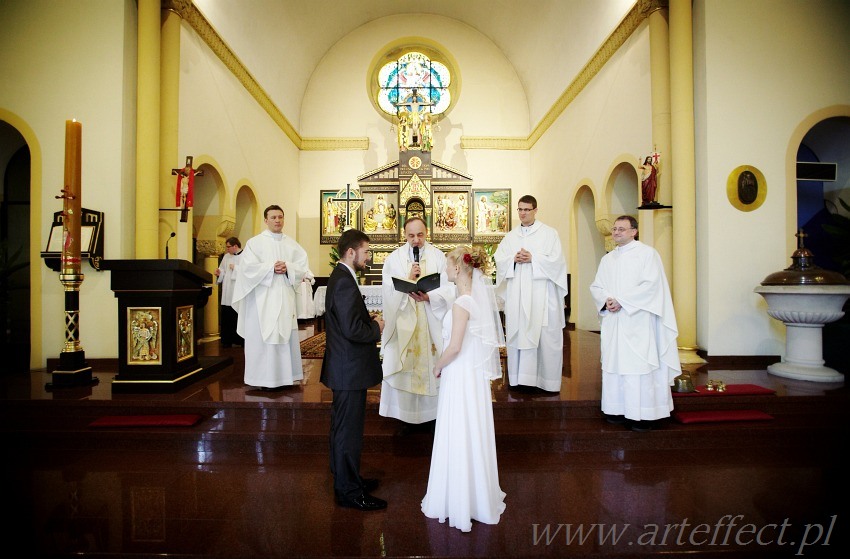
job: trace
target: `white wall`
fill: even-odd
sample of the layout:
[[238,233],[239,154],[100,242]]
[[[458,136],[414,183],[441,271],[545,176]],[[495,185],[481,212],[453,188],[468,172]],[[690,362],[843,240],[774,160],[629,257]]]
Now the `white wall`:
[[[769,274],[789,266],[794,230],[787,230],[787,215],[795,213],[794,178],[786,176],[786,159],[795,129],[811,114],[831,106],[850,104],[850,4],[842,0],[814,0],[803,2],[792,0],[697,0],[694,4],[695,57],[697,218],[698,344],[712,355],[761,355],[784,354],[784,326],[766,315],[766,304],[753,290]],[[741,213],[728,202],[725,185],[730,172],[739,165],[751,165],[761,170],[766,180],[767,198],[758,210]],[[790,152],[796,157],[796,144]]]
[[[649,34],[647,24],[643,23],[568,107],[531,151],[531,193],[536,196],[540,207],[537,218],[558,229],[565,252],[572,241],[580,243],[568,267],[573,277],[593,278],[601,253],[591,262],[585,257],[582,239],[570,239],[569,210],[579,188],[588,184],[593,190],[593,200],[597,214],[619,213],[621,202],[612,199],[605,186],[622,158],[636,158],[652,149],[649,60]],[[589,292],[581,282],[575,282],[571,299],[574,308],[592,309],[594,305]],[[581,324],[597,324],[585,313]],[[600,234],[585,227],[587,234]],[[636,216],[636,209],[629,212]]]
[[[181,166],[187,155],[214,160],[225,183],[225,210],[228,215],[234,216],[238,187],[250,184],[257,199],[260,220],[264,208],[272,204],[280,205],[286,213],[284,232],[294,237],[297,233],[296,211],[300,201],[299,180],[299,152],[290,140],[193,30],[183,22],[181,36],[179,158],[175,160],[174,166]],[[248,238],[240,239],[244,246]]]
[[[134,113],[127,112],[127,100],[135,97],[135,57],[126,55],[129,48],[135,49],[135,1],[85,0],[66,2],[51,0],[34,0],[26,2],[0,2],[0,76],[0,108],[17,116],[32,130],[41,155],[41,184],[33,185],[32,216],[40,226],[40,238],[30,239],[35,247],[46,247],[53,212],[61,210],[63,205],[56,198],[64,182],[65,120],[76,119],[82,123],[82,207],[105,213],[105,258],[131,257],[124,252],[124,247],[132,246],[132,216],[134,212],[135,138]],[[80,342],[88,358],[117,356],[117,337],[115,322],[105,323],[103,316],[117,317],[117,302],[110,288],[110,273],[95,271],[85,262],[82,271],[85,277],[80,290]],[[32,296],[42,298],[42,317],[33,317],[33,324],[41,323],[41,335],[42,355],[32,355],[32,366],[44,366],[48,357],[57,357],[64,345],[64,294],[57,273],[50,271],[36,256],[31,263],[40,270],[41,292],[33,291]]]

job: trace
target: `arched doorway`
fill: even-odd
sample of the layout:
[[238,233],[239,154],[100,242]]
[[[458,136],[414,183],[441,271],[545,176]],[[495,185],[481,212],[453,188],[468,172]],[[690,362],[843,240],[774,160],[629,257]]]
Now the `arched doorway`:
[[[797,228],[805,232],[805,246],[813,253],[815,264],[825,269],[840,272],[850,281],[850,116],[833,116],[819,121],[806,132],[796,152],[796,176]],[[847,374],[850,370],[850,358],[846,352],[846,342],[850,337],[850,299],[843,308],[845,315],[841,320],[824,325],[823,331],[823,357],[825,365]]]
[[0,351],[4,358],[4,370],[9,373],[28,371],[30,366],[31,338],[30,301],[31,297],[30,274],[30,178],[31,160],[30,151],[23,136],[12,125],[0,120],[0,169],[2,173],[2,187],[0,191]]
[[819,122],[806,133],[797,151],[798,172],[797,177],[797,227],[803,229],[807,235],[805,242],[814,255],[815,263],[824,268],[850,275],[850,117],[832,117]]

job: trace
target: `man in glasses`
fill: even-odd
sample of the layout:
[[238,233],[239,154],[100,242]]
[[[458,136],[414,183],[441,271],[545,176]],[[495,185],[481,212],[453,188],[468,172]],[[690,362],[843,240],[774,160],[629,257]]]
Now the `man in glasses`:
[[563,363],[563,330],[565,326],[564,299],[568,291],[566,266],[559,237],[555,230],[536,219],[537,201],[532,195],[520,197],[517,208],[521,224],[508,233],[499,245],[494,255],[497,267],[496,285],[498,294],[505,300],[505,329],[509,382],[511,386],[524,385],[552,392],[560,392]]
[[624,215],[616,218],[611,234],[617,247],[601,259],[596,278],[589,288],[600,314],[601,328],[602,394],[601,407],[607,421],[625,424],[635,431],[647,431],[652,429],[656,420],[669,417],[674,405],[670,388],[675,377],[682,373],[676,341],[678,332],[670,291],[660,256],[655,249],[636,240],[637,222],[634,217]]

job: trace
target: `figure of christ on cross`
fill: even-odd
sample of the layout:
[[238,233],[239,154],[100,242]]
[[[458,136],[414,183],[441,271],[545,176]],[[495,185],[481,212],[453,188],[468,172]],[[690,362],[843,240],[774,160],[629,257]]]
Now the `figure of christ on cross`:
[[[432,103],[426,102],[424,97],[419,94],[415,87],[405,101],[396,104],[400,116],[399,129],[399,139],[401,151],[405,151],[409,147],[421,147],[423,138],[423,115]],[[427,120],[429,129],[427,133],[430,137],[430,115]],[[406,106],[406,110],[400,109]]]
[[187,222],[188,218],[188,208],[193,207],[194,181],[195,176],[204,176],[204,171],[198,171],[193,168],[193,156],[187,156],[184,168],[176,169],[172,169],[172,175],[178,175],[176,190],[176,207],[181,208],[181,213],[180,222]]

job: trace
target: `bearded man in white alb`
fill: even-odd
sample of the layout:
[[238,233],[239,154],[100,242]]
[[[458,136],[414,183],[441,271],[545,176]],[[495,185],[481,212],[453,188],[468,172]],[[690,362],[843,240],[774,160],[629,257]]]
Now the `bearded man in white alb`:
[[238,312],[237,332],[245,339],[245,381],[247,385],[267,390],[275,390],[301,380],[303,376],[298,330],[296,297],[297,291],[308,268],[307,254],[297,242],[283,233],[284,212],[278,205],[272,205],[265,209],[264,216],[267,230],[248,240],[241,254],[233,296],[233,306]]
[[557,231],[536,219],[537,201],[533,196],[525,195],[519,199],[517,210],[521,224],[508,233],[500,243],[494,255],[497,268],[496,291],[505,302],[505,328],[509,385],[513,386],[522,385],[535,387],[551,392],[560,392],[563,363],[563,330],[566,324],[564,299],[568,292],[566,265]]
[[632,216],[619,216],[613,225],[612,234],[616,248],[601,259],[595,280],[589,287],[600,316],[601,332],[602,392],[601,407],[607,421],[614,423],[626,423],[633,431],[646,431],[653,428],[655,420],[668,417],[674,406],[670,387],[681,372],[681,367],[676,340],[678,332],[670,291],[660,256],[655,249],[636,240],[637,222]]
[[[391,253],[385,260],[382,271],[383,318],[385,322],[381,343],[383,378],[379,410],[380,415],[395,418],[410,424],[419,424],[436,420],[438,381],[432,374],[433,367],[442,351],[442,319],[448,308],[442,287],[449,285],[445,274],[446,258],[441,251],[426,241],[427,233],[425,222],[420,217],[412,217],[406,221],[404,228],[406,243]],[[402,293],[394,289],[392,278],[397,277],[413,281],[433,273],[439,273],[441,288],[428,292]]]

